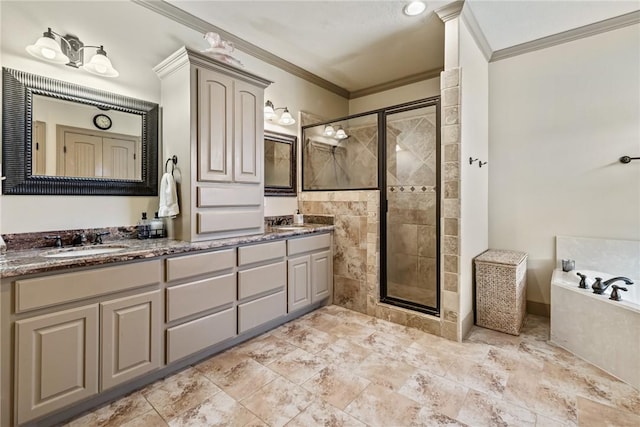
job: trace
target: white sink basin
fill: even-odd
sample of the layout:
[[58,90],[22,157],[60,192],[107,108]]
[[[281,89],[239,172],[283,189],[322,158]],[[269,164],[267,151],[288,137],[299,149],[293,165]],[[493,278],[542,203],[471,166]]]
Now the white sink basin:
[[44,254],[43,256],[49,258],[58,258],[79,257],[112,253],[128,249],[128,246],[120,245],[112,245],[108,246],[89,246],[61,249]]

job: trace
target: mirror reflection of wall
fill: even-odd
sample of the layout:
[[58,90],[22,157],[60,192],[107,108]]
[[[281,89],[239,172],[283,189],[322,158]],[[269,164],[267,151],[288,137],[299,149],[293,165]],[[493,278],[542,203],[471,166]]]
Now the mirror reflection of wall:
[[265,185],[280,187],[285,187],[290,185],[292,176],[291,161],[291,144],[279,142],[267,139],[265,142]]
[[[102,177],[116,179],[141,180],[141,148],[142,120],[141,115],[113,110],[102,110],[94,106],[62,100],[42,95],[33,95],[32,171],[34,175],[90,177]],[[94,119],[97,115],[108,116],[102,121]],[[105,129],[98,129],[99,124]]]

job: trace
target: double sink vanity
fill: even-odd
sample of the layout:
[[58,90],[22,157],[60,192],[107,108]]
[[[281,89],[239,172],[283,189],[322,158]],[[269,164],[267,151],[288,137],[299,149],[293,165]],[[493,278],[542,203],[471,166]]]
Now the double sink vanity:
[[261,234],[200,242],[188,242],[166,239],[138,240],[116,240],[100,245],[71,248],[10,251],[1,258],[0,338],[2,343],[1,366],[1,425],[51,425],[140,387],[330,302],[332,290],[332,225],[307,225],[274,227]]

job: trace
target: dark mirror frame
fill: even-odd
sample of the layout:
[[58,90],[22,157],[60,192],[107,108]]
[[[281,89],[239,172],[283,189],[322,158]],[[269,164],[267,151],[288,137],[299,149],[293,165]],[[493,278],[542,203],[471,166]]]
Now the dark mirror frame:
[[297,161],[296,156],[297,140],[297,136],[285,134],[269,131],[265,131],[264,134],[265,146],[267,140],[273,141],[279,143],[289,144],[291,148],[290,177],[290,181],[288,186],[268,186],[266,180],[266,175],[265,178],[265,185],[264,192],[265,196],[291,196],[295,197],[297,194]]
[[[6,177],[2,187],[3,194],[12,195],[114,195],[137,196],[158,196],[158,132],[159,110],[158,104],[103,91],[3,67],[2,71],[3,89],[2,150],[3,173]],[[94,106],[105,110],[110,109],[140,115],[142,120],[141,141],[141,180],[122,180],[95,178],[47,176],[32,176],[32,158],[31,147],[33,112],[33,95],[41,95]]]

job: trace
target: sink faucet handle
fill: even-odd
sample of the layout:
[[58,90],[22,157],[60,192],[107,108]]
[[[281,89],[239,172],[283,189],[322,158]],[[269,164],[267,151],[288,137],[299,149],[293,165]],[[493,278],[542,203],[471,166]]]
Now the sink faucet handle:
[[47,240],[55,240],[54,245],[56,248],[60,248],[63,247],[60,235],[55,235],[51,236],[45,236],[43,237]]
[[596,277],[594,282],[592,285],[593,293],[598,294],[603,294],[604,290],[606,289],[606,285],[605,287],[602,282],[602,278],[598,277]]
[[105,231],[103,232],[97,232],[93,244],[102,244],[103,242],[103,241],[102,237],[110,234],[110,231]]
[[612,291],[609,299],[616,301],[620,301],[623,299],[622,298],[618,291],[620,290],[624,291],[628,291],[629,290],[625,287],[619,286],[614,284],[612,287],[613,291]]
[[580,274],[582,273],[578,272],[575,274],[581,278],[579,279],[581,279],[578,287],[583,289],[587,289],[588,288],[586,282],[587,276],[584,274]]

